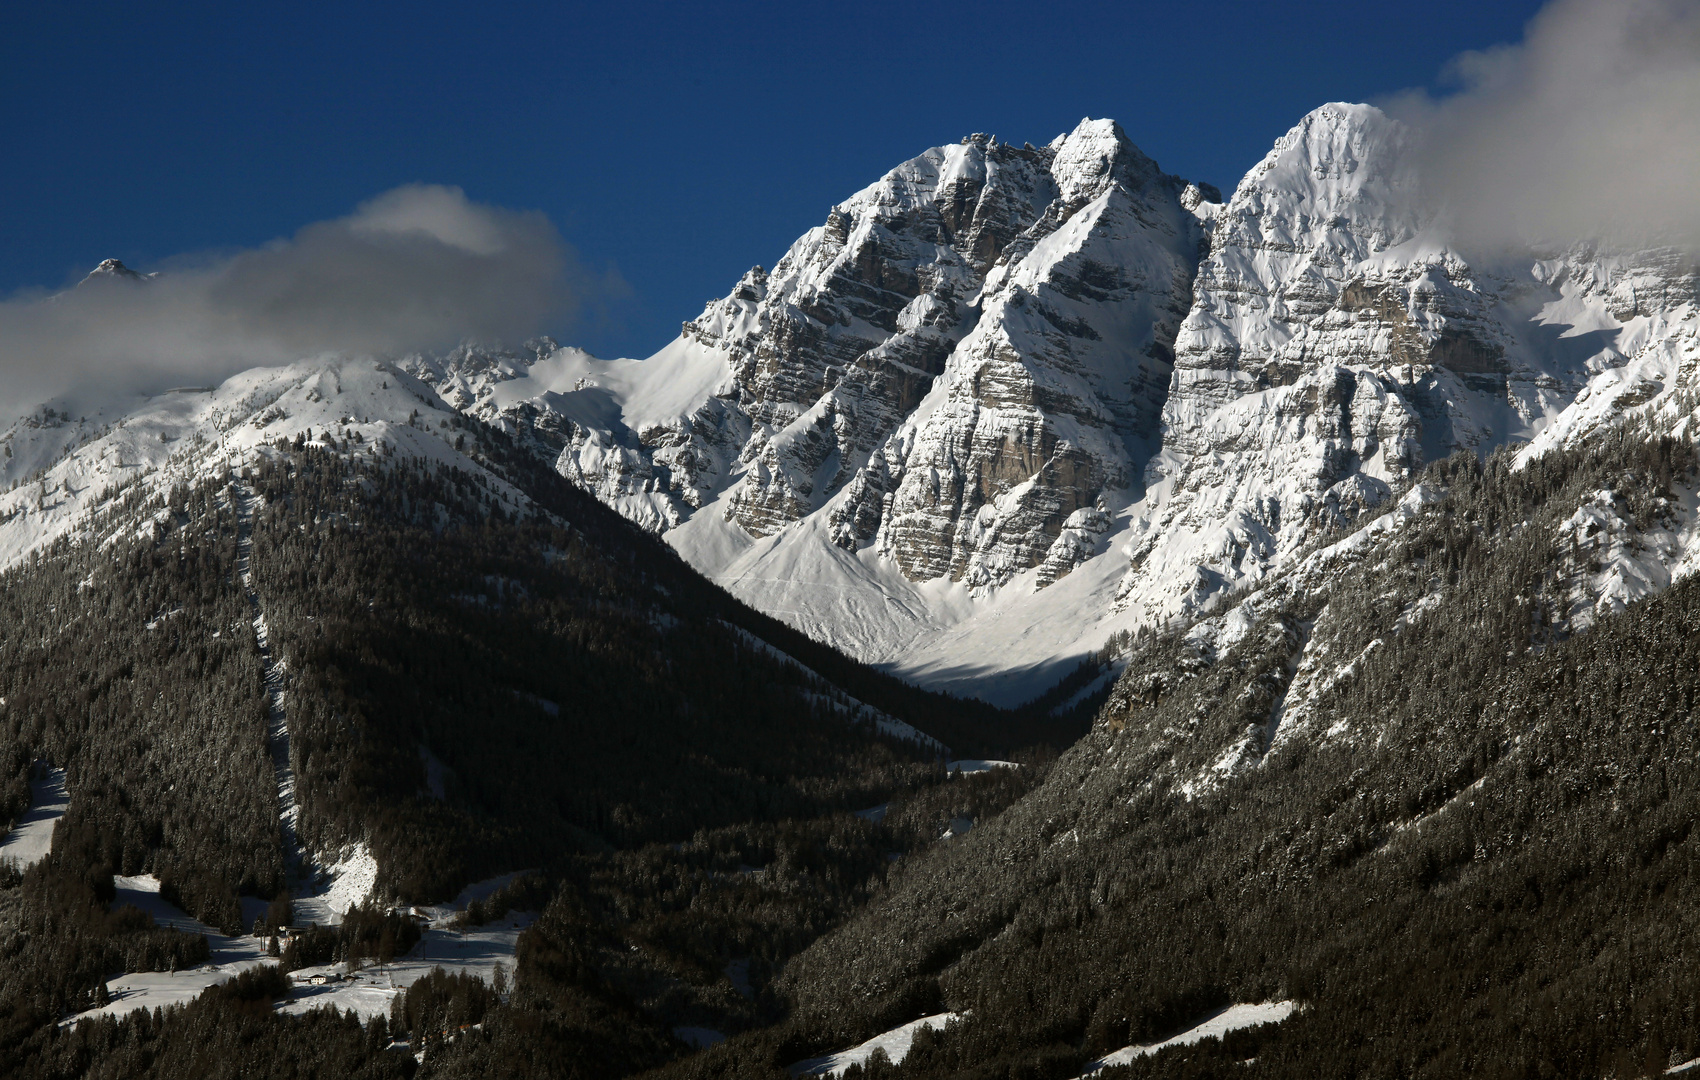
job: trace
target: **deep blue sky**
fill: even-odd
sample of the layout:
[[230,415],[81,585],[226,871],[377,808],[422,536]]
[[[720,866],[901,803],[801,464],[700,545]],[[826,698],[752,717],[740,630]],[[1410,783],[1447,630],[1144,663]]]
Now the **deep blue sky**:
[[547,212],[593,270],[618,269],[631,294],[565,334],[602,355],[647,355],[753,264],[771,265],[798,234],[822,220],[830,206],[907,157],[977,130],[1041,144],[1087,115],[1115,117],[1166,170],[1229,188],[1303,112],[1328,100],[1367,100],[1411,86],[1434,86],[1443,64],[1459,51],[1519,40],[1536,0],[1430,0],[1419,6],[1365,2],[1175,2],[1060,6],[999,3],[728,4],[696,7],[625,0],[594,4],[136,4],[6,4],[0,31],[0,297],[23,287],[60,287],[109,255],[143,268],[184,252],[256,245],[350,210],[372,194],[411,180],[461,185],[475,200]]

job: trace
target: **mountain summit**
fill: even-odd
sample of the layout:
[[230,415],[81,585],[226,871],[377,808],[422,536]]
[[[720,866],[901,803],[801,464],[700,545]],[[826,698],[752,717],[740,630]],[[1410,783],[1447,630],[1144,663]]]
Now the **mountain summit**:
[[1693,363],[1695,276],[1692,261],[1671,250],[1474,253],[1419,199],[1404,126],[1371,106],[1335,102],[1310,112],[1247,174],[1230,197],[1163,173],[1112,120],[1087,120],[1038,149],[978,135],[922,153],[836,206],[768,271],[756,266],[651,359],[602,361],[573,350],[533,350],[498,363],[474,349],[408,363],[457,407],[532,437],[561,472],[652,532],[742,599],[854,654],[924,683],[1012,703],[1034,696],[1115,635],[1204,610],[1235,587],[1256,583],[1317,541],[1390,504],[1424,465],[1462,449],[1481,455],[1507,443],[1569,439],[1672,389],[1677,370]]
[[129,268],[121,260],[108,258],[98,264],[79,284],[85,284],[96,281],[110,280],[145,281],[150,275],[143,275]]

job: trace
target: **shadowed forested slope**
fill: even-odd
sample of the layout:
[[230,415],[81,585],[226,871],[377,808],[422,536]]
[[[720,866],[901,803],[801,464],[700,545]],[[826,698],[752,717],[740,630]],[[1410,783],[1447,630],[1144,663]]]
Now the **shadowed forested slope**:
[[[751,960],[755,985],[864,898],[903,841],[847,812],[940,785],[939,748],[903,731],[961,733],[1000,753],[1047,724],[913,689],[838,656],[736,603],[642,534],[489,429],[461,420],[461,465],[428,464],[360,447],[279,443],[251,467],[147,497],[139,485],[107,511],[90,540],[59,543],[6,574],[0,596],[0,812],[21,814],[33,761],[64,767],[72,800],[47,861],[0,879],[0,1056],[20,1070],[81,1076],[77,1055],[51,1065],[52,1021],[92,1003],[111,974],[200,963],[205,941],[107,913],[113,874],[157,873],[169,898],[227,933],[241,925],[239,895],[278,896],[285,882],[262,664],[237,563],[245,497],[256,495],[252,568],[274,655],[283,665],[303,842],[325,862],[352,843],[366,843],[379,864],[378,899],[441,900],[469,881],[526,866],[590,895],[609,934],[646,919],[658,959],[631,962],[634,995],[665,1013],[706,1009],[730,1027],[757,1023],[757,1005],[716,998],[732,949]],[[690,892],[723,887],[727,862],[776,867],[753,892],[729,889],[717,944],[661,927],[683,909],[652,886],[655,872],[700,879]],[[679,1051],[652,1015],[636,1036],[653,1064]],[[156,1030],[126,1029],[111,1037],[175,1042],[194,1018],[181,1017]],[[280,1047],[309,1029],[277,1020]]]
[[[781,981],[794,1006],[786,1022],[681,1063],[666,1076],[777,1075],[777,1067],[944,1008],[969,1014],[946,1034],[924,1037],[901,1068],[866,1074],[925,1077],[1075,1076],[1088,1061],[1126,1044],[1161,1040],[1232,1003],[1294,998],[1304,1008],[1286,1024],[1135,1062],[1129,1076],[1649,1076],[1700,1051],[1700,917],[1699,776],[1700,588],[1692,580],[1571,637],[1552,625],[1571,559],[1589,560],[1558,528],[1584,493],[1612,487],[1650,524],[1675,501],[1663,484],[1694,479],[1691,446],[1622,440],[1512,473],[1503,461],[1450,460],[1426,477],[1447,493],[1383,549],[1318,592],[1268,593],[1247,636],[1212,657],[1186,629],[1144,641],[1093,733],[1062,757],[1044,784],[970,836],[909,861],[865,911],[792,962]],[[1307,650],[1322,649],[1335,678],[1310,698],[1301,731],[1280,734],[1281,707]],[[1214,767],[1238,747],[1256,764],[1239,770]],[[1412,620],[1412,603],[1438,595]]]

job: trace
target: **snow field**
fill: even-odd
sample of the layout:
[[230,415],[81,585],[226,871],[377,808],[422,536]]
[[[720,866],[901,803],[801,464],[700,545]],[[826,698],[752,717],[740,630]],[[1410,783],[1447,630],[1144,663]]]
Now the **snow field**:
[[258,965],[276,962],[266,955],[264,940],[245,936],[227,937],[194,919],[159,896],[160,882],[151,875],[114,877],[117,894],[112,907],[134,906],[152,915],[157,925],[206,936],[210,947],[209,962],[196,968],[177,972],[142,972],[119,975],[107,981],[111,1004],[68,1017],[66,1023],[106,1016],[120,1017],[138,1009],[149,1009],[187,1003],[212,986],[222,983]]
[[[369,966],[351,974],[343,964],[306,967],[290,974],[297,984],[290,998],[277,1007],[283,1013],[296,1016],[327,1005],[356,1013],[364,1019],[387,1014],[394,999],[406,988],[439,966],[449,973],[467,973],[493,984],[496,964],[502,964],[512,977],[518,938],[536,919],[535,913],[512,913],[484,926],[458,931],[445,926],[428,927],[419,944],[405,956],[389,964]],[[348,976],[342,981],[316,986],[306,982],[315,974]]]
[[54,769],[44,778],[31,782],[31,807],[15,824],[12,830],[0,839],[0,863],[15,862],[22,870],[38,862],[50,852],[54,825],[67,812],[69,799],[63,769]]
[[901,1063],[908,1053],[918,1032],[924,1029],[935,1030],[944,1028],[949,1022],[960,1018],[963,1014],[944,1012],[913,1021],[876,1036],[850,1049],[796,1063],[787,1068],[792,1077],[838,1077],[853,1064],[865,1064],[876,1049],[884,1050],[889,1060],[894,1064]]
[[[493,983],[497,963],[513,973],[518,936],[537,919],[533,913],[513,913],[485,925],[458,931],[446,925],[470,900],[486,898],[524,872],[520,871],[468,886],[453,903],[426,908],[434,922],[411,952],[391,963],[348,973],[345,965],[319,965],[290,973],[296,985],[290,998],[277,1004],[277,1011],[295,1016],[326,1005],[354,1011],[364,1019],[387,1014],[396,995],[438,966],[451,973],[464,972]],[[266,939],[247,936],[228,937],[193,919],[159,895],[160,882],[150,875],[114,878],[117,894],[112,906],[132,905],[151,914],[157,925],[206,936],[211,952],[208,963],[188,971],[129,973],[108,980],[111,1004],[68,1017],[66,1023],[108,1015],[120,1017],[135,1010],[188,1003],[207,989],[258,965],[277,962],[266,955]],[[309,980],[314,974],[347,976],[341,980],[314,987]]]
[[1298,1009],[1294,1001],[1235,1005],[1185,1032],[1158,1043],[1126,1047],[1089,1064],[1081,1080],[1104,1068],[1129,1064],[1135,1059],[1153,1054],[1170,1047],[1192,1045],[1208,1038],[1219,1038],[1226,1033],[1241,1029],[1285,1020]]

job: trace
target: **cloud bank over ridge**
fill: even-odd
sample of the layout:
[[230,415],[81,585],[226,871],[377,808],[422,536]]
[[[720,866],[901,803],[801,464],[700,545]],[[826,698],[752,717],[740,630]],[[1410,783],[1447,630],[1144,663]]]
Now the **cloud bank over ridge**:
[[147,280],[100,274],[61,294],[17,297],[0,303],[0,413],[13,415],[46,399],[94,382],[117,389],[143,389],[178,382],[213,381],[245,368],[329,352],[386,355],[444,347],[467,338],[516,341],[562,322],[600,286],[583,270],[544,214],[511,211],[474,203],[457,187],[411,184],[375,196],[348,217],[307,225],[290,238],[238,253],[192,259]]
[[1564,244],[1593,238],[1627,246],[1663,242],[1700,250],[1700,30],[1700,4],[1692,0],[1554,0],[1531,21],[1521,44],[1460,55],[1447,71],[1460,90],[1440,99],[1417,91],[1394,99],[1387,108],[1423,131],[1417,162],[1428,195],[1453,217],[1460,237],[1478,245],[1527,241]]

